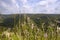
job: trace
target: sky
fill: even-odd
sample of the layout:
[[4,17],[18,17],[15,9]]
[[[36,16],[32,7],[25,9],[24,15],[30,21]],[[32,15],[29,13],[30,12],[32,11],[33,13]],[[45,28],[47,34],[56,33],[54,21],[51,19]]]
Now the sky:
[[60,14],[60,0],[0,0],[0,13],[3,14],[9,14],[22,13],[33,13],[33,14],[37,13],[41,14],[39,13],[52,14]]

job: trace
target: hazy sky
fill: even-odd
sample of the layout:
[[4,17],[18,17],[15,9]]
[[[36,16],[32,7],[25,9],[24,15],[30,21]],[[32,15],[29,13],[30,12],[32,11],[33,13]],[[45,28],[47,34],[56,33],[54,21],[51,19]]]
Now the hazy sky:
[[60,13],[60,0],[0,0],[0,13],[6,14],[17,13],[52,13],[50,14],[55,13]]

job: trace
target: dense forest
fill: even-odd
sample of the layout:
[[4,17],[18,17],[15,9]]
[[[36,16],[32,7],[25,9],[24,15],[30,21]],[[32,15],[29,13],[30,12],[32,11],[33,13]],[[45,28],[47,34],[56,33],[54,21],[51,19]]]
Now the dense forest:
[[0,14],[0,40],[60,40],[60,14],[10,14],[8,15]]

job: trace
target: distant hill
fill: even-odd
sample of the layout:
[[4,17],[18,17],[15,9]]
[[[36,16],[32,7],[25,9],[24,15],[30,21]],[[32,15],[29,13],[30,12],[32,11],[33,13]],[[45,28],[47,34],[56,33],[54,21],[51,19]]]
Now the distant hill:
[[[12,25],[14,25],[14,20],[16,21],[16,24],[20,18],[21,22],[23,22],[25,16],[24,15],[26,15],[26,17],[30,17],[31,20],[34,21],[36,25],[39,25],[39,23],[41,23],[41,22],[54,21],[54,20],[57,20],[60,19],[60,15],[59,14],[11,14],[11,15],[2,15],[2,14],[0,15],[0,23],[5,23],[6,25],[10,25],[12,23]],[[7,24],[6,23],[7,23]]]

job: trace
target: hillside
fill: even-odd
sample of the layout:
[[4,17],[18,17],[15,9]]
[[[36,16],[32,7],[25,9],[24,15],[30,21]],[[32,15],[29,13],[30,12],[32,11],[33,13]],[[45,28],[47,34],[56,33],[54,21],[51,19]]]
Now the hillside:
[[[60,38],[60,28],[59,30],[60,26],[60,15],[58,14],[16,14],[6,15],[2,15],[1,13],[0,18],[0,40],[59,40]],[[54,35],[53,36],[53,34],[54,34]]]

